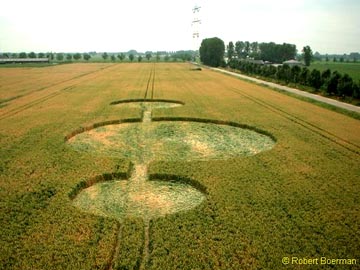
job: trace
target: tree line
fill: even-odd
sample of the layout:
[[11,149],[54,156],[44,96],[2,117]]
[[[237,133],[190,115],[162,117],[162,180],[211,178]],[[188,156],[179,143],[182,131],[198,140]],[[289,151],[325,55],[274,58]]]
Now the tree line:
[[286,64],[277,66],[271,65],[262,65],[238,59],[232,59],[228,64],[230,68],[238,70],[245,74],[261,76],[279,82],[287,84],[296,84],[313,88],[317,92],[324,92],[329,95],[333,96],[344,97],[360,98],[360,81],[356,82],[347,74],[342,74],[337,71],[332,71],[328,69],[322,72],[316,69],[311,70],[307,67],[293,66],[291,67]]
[[332,61],[332,62],[351,63],[357,63],[359,60],[360,62],[360,53],[356,52],[353,52],[349,54],[320,54],[319,52],[315,52],[314,55],[314,60],[319,61],[324,61],[328,62]]
[[260,60],[267,61],[274,63],[281,63],[287,60],[295,58],[297,52],[296,49],[296,45],[284,43],[282,44],[277,44],[273,42],[266,43],[262,43],[245,41],[239,41],[235,42],[235,46],[231,40],[227,46],[227,54],[229,60],[232,60],[236,55],[236,58],[241,59],[251,58],[256,60]]
[[225,43],[220,39],[215,37],[202,40],[200,51],[200,60],[206,65],[215,67],[220,66],[224,67],[229,66],[230,68],[238,70],[245,74],[259,76],[282,83],[289,84],[294,84],[312,88],[316,92],[323,92],[331,96],[360,98],[360,81],[356,82],[347,74],[341,74],[337,71],[332,71],[328,69],[322,72],[316,69],[311,70],[306,66],[309,66],[313,56],[311,48],[307,46],[302,49],[303,54],[302,57],[305,63],[306,67],[302,67],[298,65],[290,66],[286,64],[278,65],[274,65],[270,63],[282,63],[287,60],[295,59],[297,52],[295,45],[285,43],[281,44],[276,44],[273,42],[267,43],[247,42],[237,41],[236,43],[230,42],[227,46],[227,64],[224,60],[225,50]]
[[77,61],[82,59],[87,61],[91,59],[91,58],[100,60],[109,61],[122,61],[127,60],[132,62],[135,61],[142,62],[146,57],[147,61],[151,60],[162,61],[191,61],[193,57],[194,53],[193,51],[179,51],[167,53],[168,52],[157,52],[155,53],[148,51],[144,53],[139,53],[134,50],[132,50],[127,53],[109,53],[105,52],[100,54],[94,52],[86,53],[55,53],[51,52],[45,53],[39,53],[37,54],[33,52],[28,53],[24,52],[18,53],[3,53],[0,58],[47,58],[51,61],[66,61],[70,62],[74,60]]
[[2,56],[4,58],[47,58],[50,60],[55,60],[62,61],[66,60],[68,61],[84,59],[85,60],[89,60],[92,56],[88,53],[76,53],[72,54],[70,53],[64,54],[66,53],[54,53],[50,52],[46,53],[40,53],[36,54],[35,52],[25,53],[27,52],[22,52],[18,54],[16,53],[3,53]]
[[[244,41],[238,41],[234,44],[232,41],[226,46],[228,62],[234,59],[248,59],[261,60],[276,63],[281,63],[287,60],[295,59],[297,51],[296,49],[296,45],[284,43],[282,44],[277,44],[273,42],[267,43],[263,43]],[[225,48],[225,44],[220,38],[215,37],[213,38],[208,38],[203,40],[200,47],[200,60],[205,64],[212,66],[224,66],[225,64],[224,60]]]

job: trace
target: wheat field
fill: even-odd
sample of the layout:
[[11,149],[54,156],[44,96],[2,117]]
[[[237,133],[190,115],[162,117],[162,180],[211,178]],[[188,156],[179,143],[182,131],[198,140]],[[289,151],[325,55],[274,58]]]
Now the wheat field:
[[[282,258],[301,258],[356,259],[360,265],[360,197],[360,121],[352,118],[282,94],[278,92],[206,69],[194,71],[189,63],[133,63],[115,64],[93,63],[89,64],[71,64],[38,68],[0,68],[0,75],[0,246],[0,269],[269,269],[288,269]],[[145,189],[153,196],[147,202],[146,209],[141,206],[143,195],[136,192],[139,214],[117,216],[88,211],[77,206],[80,194],[87,191],[86,198],[107,201],[115,194],[114,185],[121,189],[120,198],[132,195],[126,191],[137,168],[144,166]],[[158,106],[151,111],[151,127],[167,126],[146,131],[132,129],[144,119],[144,106],[111,105],[112,102],[125,100],[176,101],[182,106]],[[238,152],[243,136],[250,136],[247,141],[252,142],[258,137],[265,149],[245,144],[246,154]],[[80,137],[99,136],[103,140],[90,151]],[[329,259],[322,269],[356,269],[356,265],[333,265]],[[173,197],[184,210],[168,210]],[[145,214],[155,203],[160,214]],[[190,207],[186,200],[192,195],[197,202]],[[307,267],[295,263],[292,270]],[[121,199],[118,207],[117,212],[123,213]],[[98,132],[110,133],[108,139]],[[165,147],[155,144],[163,139]],[[117,142],[107,145],[109,138]],[[184,143],[179,146],[170,139]],[[80,142],[72,146],[72,140]],[[140,139],[134,140],[139,133]]]

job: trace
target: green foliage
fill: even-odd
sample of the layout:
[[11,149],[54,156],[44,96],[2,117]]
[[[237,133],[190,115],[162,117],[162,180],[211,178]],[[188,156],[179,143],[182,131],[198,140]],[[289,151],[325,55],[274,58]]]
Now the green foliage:
[[338,91],[340,96],[352,96],[354,91],[353,88],[353,81],[351,77],[347,74],[344,74],[340,79],[338,85]]
[[107,53],[108,52],[104,52],[102,55],[102,58],[105,60],[107,60],[109,56]]
[[46,56],[48,58],[51,60],[54,60],[54,56],[55,58],[54,53],[50,52],[51,53],[47,53]]
[[322,85],[321,74],[319,70],[313,69],[310,74],[309,80],[309,84],[312,88],[313,87],[318,90]]
[[183,61],[191,61],[192,59],[192,53],[189,51],[177,51],[177,52],[171,55],[173,59],[181,59]]
[[29,58],[36,58],[36,54],[34,52],[30,52],[28,55]]
[[81,54],[79,53],[75,53],[73,56],[74,59],[76,60],[80,60],[81,58]]
[[146,55],[147,60],[150,61],[150,60],[152,56],[151,52],[147,52]]
[[285,61],[290,59],[294,59],[296,55],[296,46],[291,44],[283,43],[285,44],[276,44],[273,42],[269,42],[271,43],[260,43],[259,46],[259,54],[260,54],[259,58],[264,61],[267,61],[275,63],[281,63]]
[[260,59],[260,52],[259,43],[257,42],[253,42],[250,44],[252,53],[251,52],[251,57],[253,57],[255,59]]
[[290,81],[297,83],[300,81],[300,77],[301,69],[299,66],[295,65],[296,66],[291,67],[291,76]]
[[317,91],[321,90],[322,91],[329,95],[344,97],[357,98],[357,90],[359,86],[348,74],[342,75],[339,72],[335,71],[331,73],[330,69],[324,70],[322,73],[318,70],[305,67],[294,66],[291,68],[287,65],[281,65],[275,68],[275,67],[268,65],[263,65],[246,61],[236,60],[234,59],[229,62],[229,66],[234,69],[238,69],[246,74],[255,75],[259,75],[270,79],[274,79],[280,82],[287,83],[295,83],[304,86],[308,86]]
[[299,80],[300,84],[305,85],[303,86],[307,86],[309,81],[310,73],[309,69],[307,67],[303,67],[305,68],[302,68],[300,75],[300,79]]
[[276,78],[283,81],[288,82],[290,81],[291,77],[293,77],[291,73],[291,67],[290,69],[289,65],[283,65],[278,67],[276,75]]
[[360,99],[360,79],[357,84],[354,82],[353,87],[353,92],[354,98]]
[[302,51],[303,52],[303,56],[305,63],[306,66],[310,66],[310,64],[313,58],[313,54],[311,49],[310,46],[305,46]]
[[117,57],[120,61],[123,61],[125,59],[125,55],[122,53],[120,54],[118,54]]
[[246,56],[249,56],[251,47],[250,46],[250,42],[249,41],[245,41],[244,44],[244,52]]
[[324,83],[331,77],[331,70],[329,69],[325,70],[321,73],[321,78]]
[[27,58],[27,54],[25,52],[21,52],[19,55],[19,58]]
[[357,63],[352,62],[348,63],[332,62],[322,62],[318,61],[312,63],[311,66],[312,69],[317,69],[322,72],[328,69],[335,71],[335,70],[342,74],[347,74],[356,81],[360,79],[360,63],[355,62]]
[[232,60],[233,56],[234,58],[235,51],[233,42],[229,42],[229,45],[227,47],[227,56],[229,61]]
[[83,55],[83,59],[87,61],[91,58],[91,55],[87,53],[84,53]]
[[134,54],[130,53],[132,54],[128,54],[130,55],[128,56],[131,62],[134,60]]
[[217,67],[223,64],[224,60],[224,56],[225,48],[224,42],[220,39],[216,37],[212,38],[204,39],[201,44],[200,51],[200,60],[206,65],[212,66],[213,67]]
[[333,95],[337,95],[339,94],[338,89],[339,79],[340,81],[341,75],[336,71],[334,71],[331,76],[328,83],[327,87],[327,91],[328,93]]
[[56,56],[56,60],[60,61],[64,60],[64,54],[62,53],[57,53]]
[[235,50],[238,57],[239,58],[243,56],[243,54],[242,56],[243,50],[245,46],[244,42],[240,41],[237,41],[235,44]]

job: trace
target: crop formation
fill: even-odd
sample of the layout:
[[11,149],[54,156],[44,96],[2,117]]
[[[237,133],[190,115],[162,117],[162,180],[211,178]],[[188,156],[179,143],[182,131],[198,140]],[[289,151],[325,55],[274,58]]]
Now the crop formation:
[[129,64],[72,64],[45,68],[1,69],[0,97],[3,101],[0,110],[1,138],[0,225],[0,269],[278,269],[283,267],[283,257],[345,259],[359,259],[359,244],[360,214],[358,206],[359,179],[360,129],[359,121],[253,84],[207,70],[193,72],[188,64],[133,63]]

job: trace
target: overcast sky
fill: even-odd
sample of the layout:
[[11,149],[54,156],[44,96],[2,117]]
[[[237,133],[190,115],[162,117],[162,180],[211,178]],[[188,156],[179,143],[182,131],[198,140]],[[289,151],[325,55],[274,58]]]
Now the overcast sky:
[[327,53],[347,53],[360,51],[360,0],[229,0],[172,0],[60,0],[2,0],[0,7],[0,52],[14,52],[27,51],[44,52],[48,51],[61,52],[76,52],[99,51],[116,52],[134,49],[141,51],[152,51],[163,50],[170,51],[190,49],[194,48],[191,23],[194,17],[192,9],[197,3],[201,8],[198,18],[202,20],[200,30],[200,39],[216,36],[224,40],[226,44],[231,41],[285,42],[295,44],[300,52],[305,45],[310,45],[314,52]]

